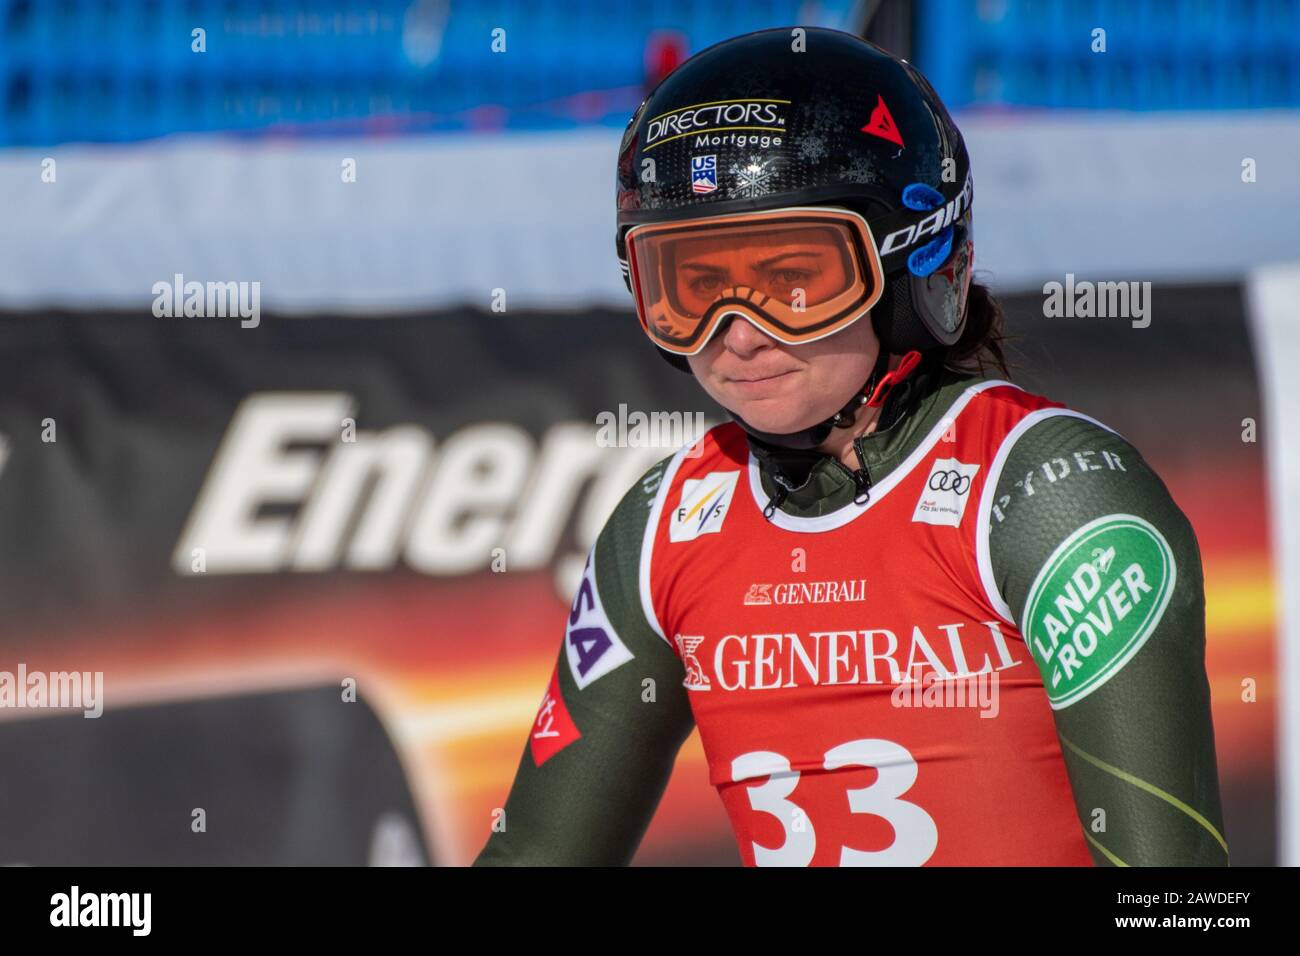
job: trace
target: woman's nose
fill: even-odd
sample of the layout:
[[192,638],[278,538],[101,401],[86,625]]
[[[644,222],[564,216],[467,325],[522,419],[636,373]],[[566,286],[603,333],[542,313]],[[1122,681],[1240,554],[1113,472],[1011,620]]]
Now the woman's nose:
[[729,350],[741,355],[747,355],[772,345],[774,340],[743,317],[738,315],[732,315],[724,318],[718,334],[722,336],[723,343]]

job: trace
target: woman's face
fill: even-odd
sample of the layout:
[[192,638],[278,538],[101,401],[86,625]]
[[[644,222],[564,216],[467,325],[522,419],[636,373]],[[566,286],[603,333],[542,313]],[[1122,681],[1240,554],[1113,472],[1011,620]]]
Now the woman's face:
[[687,357],[692,371],[706,392],[718,403],[758,430],[782,434],[803,430],[829,418],[842,408],[846,397],[864,384],[876,360],[880,346],[868,315],[847,327],[818,341],[792,346],[779,342],[743,318],[730,317],[699,353]]
[[[880,348],[871,323],[865,316],[846,328],[814,342],[790,346],[775,339],[743,318],[733,317],[721,324],[701,353],[687,357],[693,372],[710,397],[758,430],[785,434],[810,427],[838,413],[848,395],[866,381]],[[836,296],[849,284],[852,264],[846,252],[847,242],[838,230],[766,226],[747,235],[743,245],[732,235],[686,239],[674,244],[671,274],[675,307],[690,315],[702,315],[726,290],[745,286],[793,307],[800,298],[808,308]]]

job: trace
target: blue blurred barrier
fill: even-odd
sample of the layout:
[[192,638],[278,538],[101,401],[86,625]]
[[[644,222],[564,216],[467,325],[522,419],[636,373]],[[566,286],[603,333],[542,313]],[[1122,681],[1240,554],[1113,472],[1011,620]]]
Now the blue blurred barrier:
[[[707,4],[677,0],[602,0],[459,2],[452,0],[277,0],[0,0],[0,146],[141,140],[184,131],[320,133],[493,128],[555,129],[596,123],[622,125],[642,95],[655,36],[673,38],[683,56],[738,33],[797,22],[843,28],[855,5],[852,0],[822,0],[813,11],[795,0],[725,0]],[[191,50],[193,30],[204,29],[206,52]],[[494,30],[504,30],[505,52],[493,52]]]
[[[1197,110],[1300,107],[1300,4],[1294,0],[923,0],[917,1],[916,61],[950,107],[1005,106],[1147,110]],[[1105,52],[1093,52],[1095,29],[1105,29]]]

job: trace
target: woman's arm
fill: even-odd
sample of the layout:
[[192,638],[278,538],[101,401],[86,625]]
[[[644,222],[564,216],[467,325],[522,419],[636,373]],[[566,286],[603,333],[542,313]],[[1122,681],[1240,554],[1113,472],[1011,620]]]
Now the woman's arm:
[[1223,833],[1209,688],[1204,667],[1205,623],[1202,567],[1195,533],[1160,479],[1124,439],[1085,420],[1061,415],[1033,425],[1013,446],[999,481],[990,519],[990,558],[995,580],[1042,672],[1085,836],[1098,865],[1227,865],[1229,852]]
[[634,855],[666,786],[677,752],[693,726],[681,662],[644,619],[639,592],[639,561],[644,532],[665,460],[651,469],[622,500],[598,537],[573,605],[551,683],[532,728],[502,817],[473,865],[625,865]]

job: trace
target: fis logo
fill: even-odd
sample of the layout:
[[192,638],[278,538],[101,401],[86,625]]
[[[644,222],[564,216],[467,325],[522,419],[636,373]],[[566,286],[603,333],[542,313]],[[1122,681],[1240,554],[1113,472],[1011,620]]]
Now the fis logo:
[[692,540],[703,534],[720,532],[740,475],[739,471],[711,472],[701,479],[688,479],[684,481],[680,501],[670,518],[669,537],[672,543]]
[[691,157],[691,175],[693,192],[699,194],[715,192],[717,188],[717,159],[716,154]]

